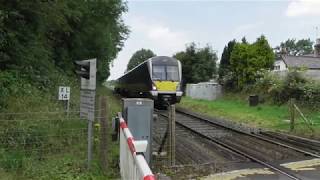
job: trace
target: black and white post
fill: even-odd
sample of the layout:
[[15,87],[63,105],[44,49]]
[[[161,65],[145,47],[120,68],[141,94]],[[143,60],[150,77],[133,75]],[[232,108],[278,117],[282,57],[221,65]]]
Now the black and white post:
[[68,86],[59,86],[58,93],[58,100],[60,100],[64,102],[64,105],[65,109],[64,109],[67,113],[67,117],[69,117],[69,113],[70,99],[70,87]]

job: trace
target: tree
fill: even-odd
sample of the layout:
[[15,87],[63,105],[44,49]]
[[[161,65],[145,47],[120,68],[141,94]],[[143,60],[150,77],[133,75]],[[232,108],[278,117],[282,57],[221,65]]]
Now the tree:
[[235,83],[238,89],[242,89],[245,85],[249,84],[253,84],[258,76],[258,72],[263,69],[269,69],[272,67],[274,60],[274,55],[273,51],[265,37],[265,36],[261,35],[253,44],[241,43],[236,43],[232,52],[230,61],[231,65],[231,70],[233,74],[233,78],[235,79]]
[[242,44],[243,43],[244,44],[248,44],[248,42],[245,36],[241,39]]
[[142,49],[135,52],[130,59],[128,64],[127,67],[127,71],[131,70],[132,69],[141,63],[150,58],[155,56],[157,55],[152,52],[152,51],[148,49],[143,49],[142,47]]
[[230,57],[233,49],[236,43],[236,42],[235,38],[234,40],[228,42],[227,46],[225,46],[222,54],[219,66],[219,72],[218,70],[219,77],[219,81],[221,82],[224,76],[229,73],[230,69]]
[[192,43],[188,45],[187,46],[185,51],[183,51],[179,52],[174,55],[175,58],[181,61],[182,65],[182,74],[184,86],[187,83],[195,83],[207,81],[213,78],[217,71],[216,65],[217,57],[216,53],[214,51],[211,46],[208,45],[202,48],[197,48],[195,44],[196,43]]
[[303,39],[299,40],[293,39],[289,39],[284,42],[281,42],[280,46],[278,46],[276,47],[277,51],[277,54],[282,54],[298,56],[301,55],[311,54],[313,49],[313,43],[309,38],[307,39]]
[[[109,65],[121,49],[126,38],[129,32],[121,18],[122,14],[127,10],[126,4],[122,1],[116,0],[111,0],[89,1],[85,0],[71,1],[28,1],[10,0],[1,3],[0,24],[0,71],[14,70],[18,71],[23,75],[35,82],[50,82],[50,76],[59,72],[69,75],[73,75],[73,61],[94,58],[98,58],[98,66],[97,77],[100,82],[108,77],[109,73]],[[46,83],[42,85],[48,87]],[[45,81],[42,79],[49,79]]]

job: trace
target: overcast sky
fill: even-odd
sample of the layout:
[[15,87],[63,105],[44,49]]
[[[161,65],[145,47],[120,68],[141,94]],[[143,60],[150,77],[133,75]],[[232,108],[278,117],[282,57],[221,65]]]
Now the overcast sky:
[[280,42],[290,38],[310,38],[314,41],[316,37],[316,27],[320,27],[320,0],[278,1],[240,1],[188,0],[160,0],[156,1],[150,0],[129,0],[128,5],[128,11],[123,17],[124,21],[130,28],[131,33],[126,41],[123,49],[113,63],[109,79],[116,79],[124,73],[128,62],[133,53],[142,48],[151,49],[155,54],[159,55],[172,56],[174,53],[185,49],[185,45],[191,42],[195,42],[200,48],[207,44],[211,45],[213,49],[217,51],[219,58],[225,45],[234,38],[238,40],[245,36],[249,42],[253,42],[256,38],[262,34],[266,36],[271,46],[276,47]]

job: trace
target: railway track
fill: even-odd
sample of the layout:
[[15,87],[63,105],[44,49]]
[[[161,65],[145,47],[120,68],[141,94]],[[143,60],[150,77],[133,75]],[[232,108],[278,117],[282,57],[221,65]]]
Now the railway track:
[[[314,146],[313,144],[318,145],[317,142],[303,143],[303,141],[298,141],[293,139],[268,132],[264,133],[254,134],[244,132],[223,126],[207,119],[196,116],[196,115],[178,111],[176,114],[176,125],[185,129],[197,135],[244,157],[249,159],[253,162],[257,163],[289,178],[297,180],[305,178],[291,170],[283,167],[274,160],[289,159],[292,157],[299,159],[301,159],[313,157],[320,158],[318,146]],[[162,116],[167,116],[162,113],[157,112]],[[270,157],[268,159],[264,156]]]

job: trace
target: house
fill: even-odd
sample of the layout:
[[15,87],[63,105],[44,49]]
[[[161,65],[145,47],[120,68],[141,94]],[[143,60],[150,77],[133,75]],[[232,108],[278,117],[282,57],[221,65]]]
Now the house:
[[289,55],[284,55],[275,60],[274,65],[273,72],[274,72],[282,76],[286,74],[290,68],[306,68],[305,75],[308,77],[316,80],[320,80],[320,39],[317,39],[314,49],[314,54],[312,55],[295,56]]

